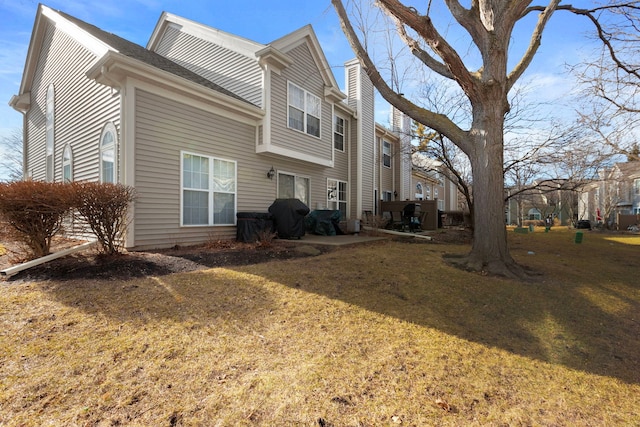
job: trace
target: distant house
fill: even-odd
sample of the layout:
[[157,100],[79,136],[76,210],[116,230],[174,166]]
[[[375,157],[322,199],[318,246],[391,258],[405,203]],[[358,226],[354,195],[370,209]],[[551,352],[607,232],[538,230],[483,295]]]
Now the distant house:
[[412,197],[418,200],[437,200],[438,204],[438,210],[449,212],[468,210],[464,208],[457,186],[450,176],[450,172],[438,161],[427,157],[421,153],[412,153],[412,188],[414,193]]
[[587,220],[594,224],[601,223],[606,226],[616,226],[619,222],[619,215],[631,216],[640,214],[640,161],[617,163],[610,168],[599,170],[599,178],[585,185],[580,195],[578,206],[578,219]]
[[237,212],[264,212],[276,198],[298,198],[311,208],[340,209],[343,219],[360,218],[365,211],[376,211],[379,201],[392,197],[402,200],[413,197],[414,190],[410,187],[410,160],[401,154],[406,140],[399,131],[408,121],[396,114],[393,130],[374,123],[374,88],[357,61],[345,63],[345,91],[340,90],[311,25],[265,45],[163,12],[145,48],[64,13],[40,4],[37,13],[20,89],[9,103],[24,115],[24,177],[55,182],[81,180],[121,183],[137,189],[125,242],[126,249],[143,249],[202,243],[211,238],[234,238]]
[[522,191],[516,187],[505,188],[505,195],[508,199],[505,205],[505,223],[509,225],[524,225],[526,221],[543,222],[546,218],[551,217],[555,224],[570,225],[575,219],[577,212],[577,195],[568,181],[557,180],[545,183],[535,182],[533,187]]

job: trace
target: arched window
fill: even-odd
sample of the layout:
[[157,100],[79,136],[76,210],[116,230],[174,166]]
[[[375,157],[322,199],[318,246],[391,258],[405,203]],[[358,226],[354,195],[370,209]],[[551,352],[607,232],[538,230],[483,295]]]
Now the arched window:
[[116,183],[116,173],[117,133],[115,125],[111,122],[108,122],[104,127],[100,139],[100,181],[104,183]]
[[63,152],[62,165],[62,174],[63,182],[69,182],[73,181],[73,154],[70,145],[66,145]]
[[55,116],[54,84],[49,84],[46,95],[46,114],[45,119],[46,121],[45,125],[46,139],[46,178],[45,176],[47,182],[53,182],[54,178],[54,156],[55,148],[54,144]]
[[419,181],[416,185],[416,189],[415,198],[417,200],[423,200],[423,187],[421,183]]

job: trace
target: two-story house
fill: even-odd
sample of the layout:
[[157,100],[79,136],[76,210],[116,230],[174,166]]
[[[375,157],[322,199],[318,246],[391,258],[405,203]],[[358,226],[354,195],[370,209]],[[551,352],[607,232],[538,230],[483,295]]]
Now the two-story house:
[[[610,168],[605,168],[599,171],[599,178],[585,185],[580,195],[578,206],[578,219],[587,220],[594,224],[600,223],[606,226],[624,226],[620,228],[637,223],[637,217],[640,213],[640,162],[635,160],[630,162],[616,163]],[[620,216],[629,216],[634,218],[621,220]]]
[[409,198],[410,163],[398,157],[396,162],[387,162],[387,151],[399,152],[403,140],[399,133],[374,124],[374,88],[357,60],[345,63],[345,91],[339,87],[311,26],[306,26],[271,43],[262,44],[163,12],[145,48],[64,13],[40,4],[38,8],[20,89],[9,103],[24,116],[24,177],[54,182],[85,180],[118,183],[134,187],[136,194],[125,239],[126,249],[142,249],[201,243],[213,238],[235,237],[236,213],[243,211],[265,211],[276,198],[299,198],[312,209],[340,209],[343,219],[359,219],[364,211],[374,211],[379,201],[393,193],[399,198]]

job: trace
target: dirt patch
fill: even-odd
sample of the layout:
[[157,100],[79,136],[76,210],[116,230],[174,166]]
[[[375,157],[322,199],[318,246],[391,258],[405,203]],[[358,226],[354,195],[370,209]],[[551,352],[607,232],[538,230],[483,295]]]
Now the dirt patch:
[[[112,256],[99,255],[95,250],[89,250],[57,259],[23,271],[5,279],[11,281],[70,280],[79,279],[122,280],[139,277],[164,275],[216,267],[246,265],[315,255],[327,252],[333,248],[318,245],[315,252],[300,250],[305,245],[285,240],[276,240],[267,246],[231,241],[219,242],[214,244],[184,247],[175,247],[171,249],[141,252],[133,252]],[[0,253],[0,270],[25,261],[25,253],[18,243],[12,240],[5,234],[0,234],[0,240],[4,254]],[[76,245],[80,242],[57,238],[52,247],[52,253]]]
[[[297,242],[276,239],[266,246],[232,241],[222,241],[204,245],[184,247],[175,247],[171,249],[141,252],[131,252],[114,256],[99,255],[94,249],[60,258],[18,273],[6,279],[12,281],[70,280],[77,279],[122,280],[139,277],[164,275],[216,267],[247,265],[294,258],[313,256],[335,250],[335,246],[313,245],[313,250],[309,252],[309,245],[302,245]],[[26,253],[21,247],[0,224],[0,270],[26,261]],[[416,239],[398,239],[410,243],[426,243],[467,244],[471,242],[471,233],[468,229],[442,229],[432,235],[432,241]],[[68,248],[83,242],[61,238],[55,238],[52,247],[52,252]]]

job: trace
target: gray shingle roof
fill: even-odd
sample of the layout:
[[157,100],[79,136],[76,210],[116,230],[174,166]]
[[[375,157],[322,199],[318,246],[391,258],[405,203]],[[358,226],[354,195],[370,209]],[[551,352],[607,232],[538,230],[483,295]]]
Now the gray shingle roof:
[[93,25],[76,18],[61,11],[56,11],[61,15],[82,29],[124,55],[142,62],[185,79],[252,105],[252,103],[230,91],[211,81],[155,52],[154,52],[114,34],[105,31]]

